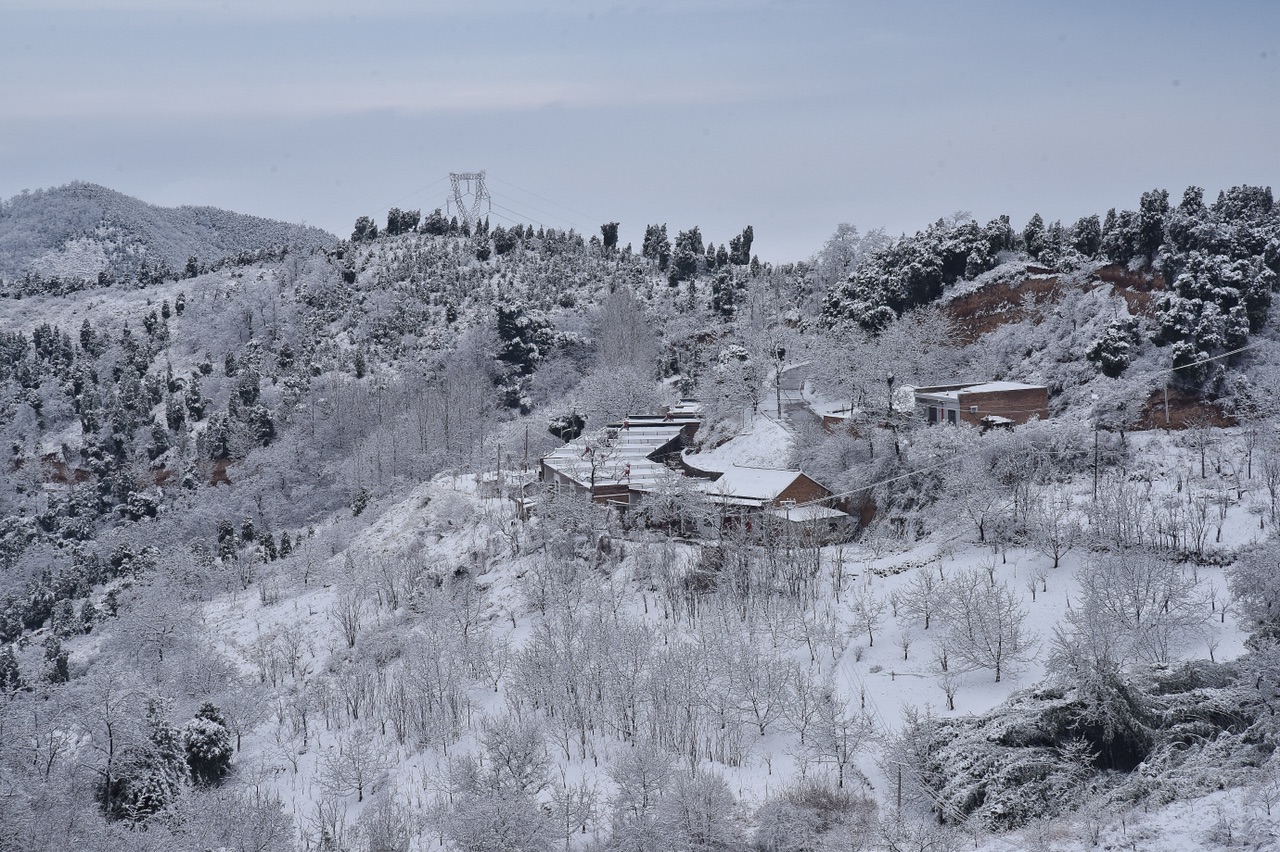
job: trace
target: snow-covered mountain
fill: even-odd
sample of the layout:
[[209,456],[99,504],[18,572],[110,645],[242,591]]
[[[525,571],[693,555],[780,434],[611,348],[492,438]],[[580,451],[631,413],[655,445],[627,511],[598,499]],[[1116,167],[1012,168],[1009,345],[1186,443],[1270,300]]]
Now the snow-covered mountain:
[[200,269],[241,256],[273,252],[287,246],[302,251],[332,246],[337,238],[322,230],[209,207],[188,206],[169,208],[155,206],[96,184],[75,182],[56,188],[26,192],[0,203],[0,279],[13,280],[30,274],[42,278],[97,283],[101,274],[123,281],[135,276],[164,277],[166,271],[184,273],[192,257]]

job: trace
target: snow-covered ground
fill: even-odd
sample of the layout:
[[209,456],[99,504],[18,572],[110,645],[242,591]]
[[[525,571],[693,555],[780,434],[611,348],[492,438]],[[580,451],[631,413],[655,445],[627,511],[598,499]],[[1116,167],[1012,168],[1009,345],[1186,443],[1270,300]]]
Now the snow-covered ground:
[[[824,588],[814,605],[815,617],[835,630],[818,641],[814,651],[792,631],[751,633],[796,667],[832,684],[851,706],[865,708],[876,730],[856,762],[869,791],[881,797],[890,789],[877,764],[877,746],[901,727],[904,710],[914,708],[947,717],[981,713],[1041,679],[1050,637],[1079,596],[1077,572],[1089,554],[1081,547],[1067,553],[1056,570],[1048,556],[1025,546],[992,547],[977,541],[977,528],[960,519],[910,546],[873,537],[862,543],[824,547],[818,557]],[[510,500],[478,496],[471,478],[443,476],[389,506],[373,507],[359,520],[346,516],[317,531],[308,556],[321,562],[302,587],[296,564],[279,570],[280,602],[266,604],[253,592],[225,595],[206,607],[206,624],[224,649],[242,661],[247,676],[258,677],[261,648],[287,633],[304,649],[305,673],[272,689],[275,703],[245,742],[240,765],[256,768],[306,828],[334,801],[323,782],[326,756],[343,746],[347,732],[317,712],[305,749],[286,725],[288,695],[333,688],[320,685],[361,661],[344,642],[333,611],[341,595],[357,592],[367,600],[360,642],[414,628],[411,614],[375,605],[365,565],[380,559],[423,558],[436,574],[467,569],[484,595],[477,626],[511,667],[543,616],[530,604],[539,557]],[[981,571],[1008,585],[1024,609],[1037,654],[996,681],[989,669],[954,673],[949,680],[955,709],[948,709],[937,660],[939,625],[930,629],[894,610],[915,576],[927,572],[944,579],[969,570]],[[1229,823],[1239,836],[1262,819],[1242,791],[1226,791],[1196,802],[1178,802],[1152,814],[1081,815],[984,842],[983,848],[1085,848],[1083,837],[1095,831],[1116,849],[1209,849]],[[787,726],[780,724],[744,743],[740,763],[713,766],[748,812],[816,768]],[[450,760],[477,747],[474,723],[451,748],[398,744],[383,724],[379,737],[391,772],[371,786],[427,812],[437,806],[448,784]],[[637,578],[646,554],[665,546],[665,553],[691,553],[689,545],[633,536],[627,553],[609,574],[585,581],[613,600],[617,616],[671,635],[700,635],[697,624],[674,627],[666,621],[655,589]],[[1167,434],[1130,434],[1138,462],[1129,476],[1150,482],[1153,498],[1201,486],[1197,459]],[[1212,590],[1214,612],[1199,637],[1176,650],[1179,656],[1229,659],[1244,651],[1244,637],[1230,608],[1223,617],[1226,582],[1220,567],[1190,567],[1202,591]],[[757,417],[744,435],[695,458],[700,466],[777,463],[789,447],[788,431],[767,417]],[[611,789],[607,769],[618,742],[597,732],[588,758],[553,756],[555,776]],[[1208,534],[1210,549],[1233,547],[1259,539],[1259,516],[1248,501],[1231,500],[1222,519],[1219,544],[1216,515]],[[496,689],[474,681],[466,690],[468,716],[474,721],[510,705],[509,675],[497,674]],[[859,598],[886,603],[884,619],[869,629],[854,611]],[[1077,506],[1086,507],[1092,483],[1084,478],[1070,485]],[[364,805],[349,795],[337,798],[350,824]]]
[[689,455],[689,462],[699,469],[709,471],[724,471],[733,466],[786,469],[794,438],[789,429],[775,418],[761,412],[753,416],[745,427],[738,435],[716,447]]

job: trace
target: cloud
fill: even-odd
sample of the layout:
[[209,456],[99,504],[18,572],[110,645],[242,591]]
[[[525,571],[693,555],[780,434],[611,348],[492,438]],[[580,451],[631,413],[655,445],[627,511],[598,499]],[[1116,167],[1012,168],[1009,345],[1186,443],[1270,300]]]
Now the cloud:
[[680,106],[742,102],[759,96],[761,90],[732,84],[687,86],[676,83],[634,87],[619,85],[616,81],[559,79],[436,81],[406,80],[380,81],[376,87],[359,82],[290,81],[265,84],[232,84],[216,81],[151,82],[137,87],[104,85],[90,88],[16,88],[2,92],[7,120],[120,118],[129,116],[170,117],[307,118],[387,111],[407,114],[524,111],[547,108],[584,109],[626,106]]

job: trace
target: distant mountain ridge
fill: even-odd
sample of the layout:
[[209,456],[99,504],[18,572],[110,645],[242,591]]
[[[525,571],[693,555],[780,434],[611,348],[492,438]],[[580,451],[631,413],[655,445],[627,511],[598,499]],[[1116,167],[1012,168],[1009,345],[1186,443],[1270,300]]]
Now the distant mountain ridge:
[[127,279],[140,273],[153,274],[161,270],[181,272],[193,256],[202,267],[242,255],[278,250],[285,246],[303,250],[333,246],[338,238],[324,230],[205,206],[159,207],[93,183],[74,182],[55,188],[25,192],[0,203],[0,278],[12,280],[32,275],[45,279],[79,280],[98,283],[104,275],[109,279]]

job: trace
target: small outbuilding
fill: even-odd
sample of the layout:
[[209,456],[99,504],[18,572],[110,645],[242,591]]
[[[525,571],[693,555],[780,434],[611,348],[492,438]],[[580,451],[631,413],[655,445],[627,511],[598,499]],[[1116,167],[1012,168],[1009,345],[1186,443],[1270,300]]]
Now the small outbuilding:
[[987,429],[992,425],[1023,424],[1033,418],[1048,419],[1048,387],[1008,381],[992,381],[988,382],[917,387],[914,392],[916,407],[928,423],[965,423]]

